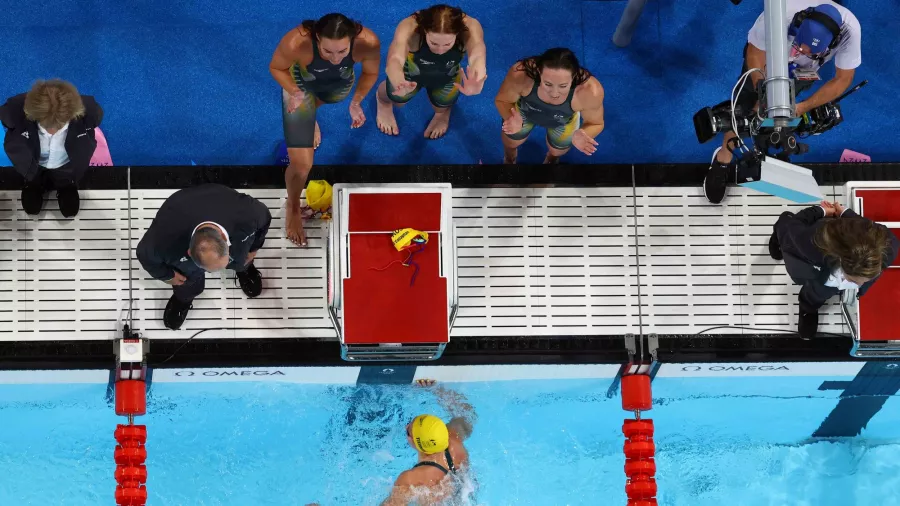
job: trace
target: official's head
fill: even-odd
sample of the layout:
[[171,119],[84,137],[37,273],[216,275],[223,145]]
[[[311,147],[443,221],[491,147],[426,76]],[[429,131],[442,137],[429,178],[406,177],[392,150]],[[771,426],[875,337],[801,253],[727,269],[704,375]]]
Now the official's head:
[[829,19],[834,22],[833,26],[830,28],[817,19],[809,18],[804,19],[797,29],[795,38],[793,44],[802,54],[813,55],[824,53],[835,38],[834,25],[838,30],[838,34],[843,21],[840,13],[833,5],[823,4],[816,7],[812,8],[813,11],[826,17],[825,22]]
[[85,107],[80,95],[73,84],[57,79],[37,81],[26,95],[24,106],[24,111],[27,118],[36,122],[52,135],[64,127],[71,121],[85,115]]
[[227,241],[222,231],[216,225],[208,224],[198,228],[192,235],[188,252],[189,257],[193,260],[196,265],[208,272],[216,272],[225,269],[230,262],[229,251]]
[[865,218],[839,218],[827,220],[816,232],[814,243],[825,255],[827,260],[835,267],[841,267],[846,279],[860,286],[880,275],[884,265],[889,259],[892,249],[890,231]]
[[433,415],[424,414],[416,417],[406,426],[406,430],[408,441],[411,445],[420,452],[426,454],[432,454],[441,452],[447,449],[449,445],[449,432],[447,427],[441,419]]

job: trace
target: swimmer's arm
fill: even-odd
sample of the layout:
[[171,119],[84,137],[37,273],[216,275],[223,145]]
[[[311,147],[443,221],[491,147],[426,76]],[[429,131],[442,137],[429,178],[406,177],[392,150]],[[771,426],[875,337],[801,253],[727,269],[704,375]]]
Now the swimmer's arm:
[[392,85],[400,82],[404,80],[403,70],[409,51],[409,40],[412,36],[416,27],[416,23],[414,17],[408,17],[401,22],[397,27],[395,31],[393,40],[388,51],[385,73]]
[[393,486],[390,496],[381,503],[381,506],[407,506],[412,496],[411,489],[412,482],[407,471],[405,471],[398,477]]
[[364,28],[357,46],[358,53],[362,66],[362,74],[358,81],[352,102],[359,104],[368,94],[374,86],[380,72],[380,42],[377,36],[369,28]]
[[436,386],[435,393],[437,398],[442,408],[449,413],[452,418],[447,427],[457,433],[463,441],[471,435],[472,428],[477,419],[477,415],[473,407],[468,401],[465,395],[459,392],[447,389],[442,386]]
[[504,120],[508,118],[511,110],[522,95],[525,73],[520,68],[520,64],[516,63],[508,72],[495,99],[495,105],[500,115]]
[[303,47],[305,42],[301,42],[297,51],[294,51],[290,48],[297,35],[293,30],[285,35],[274,52],[269,68],[271,74],[284,90],[290,94],[297,92],[299,88],[289,70],[296,61],[295,53],[300,51]]
[[472,421],[465,417],[454,417],[447,425],[448,430],[456,434],[460,441],[464,441],[471,436],[473,429]]
[[465,45],[468,59],[468,66],[471,68],[477,68],[481,70],[483,76],[486,72],[486,46],[484,40],[484,34],[482,26],[478,20],[467,15],[464,20],[468,33],[468,38]]
[[604,97],[604,91],[601,84],[596,79],[592,78],[586,82],[584,87],[579,91],[578,96],[579,105],[581,108],[582,124],[581,128],[586,134],[592,138],[596,137],[603,131],[605,126],[603,101]]

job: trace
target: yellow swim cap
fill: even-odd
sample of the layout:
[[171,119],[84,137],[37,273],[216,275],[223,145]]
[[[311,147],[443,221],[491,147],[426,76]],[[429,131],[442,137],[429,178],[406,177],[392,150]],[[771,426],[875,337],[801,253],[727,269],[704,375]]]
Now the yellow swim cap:
[[332,204],[332,187],[326,180],[313,180],[308,183],[305,196],[308,207],[316,211],[325,212]]
[[449,432],[444,422],[439,418],[433,415],[418,415],[412,422],[411,435],[415,445],[422,453],[431,454],[441,452],[447,449],[449,445]]

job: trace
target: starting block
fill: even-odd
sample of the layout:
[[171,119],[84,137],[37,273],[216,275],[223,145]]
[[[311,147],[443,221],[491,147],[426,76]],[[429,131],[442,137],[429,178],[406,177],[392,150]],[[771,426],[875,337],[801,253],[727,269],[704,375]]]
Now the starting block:
[[[458,310],[456,237],[452,221],[452,187],[448,184],[411,184],[338,184],[333,187],[332,219],[329,223],[326,257],[327,309],[341,344],[342,358],[349,361],[407,361],[434,360],[440,357],[449,340],[450,332]],[[410,228],[427,234],[427,242],[401,251],[391,242],[394,231]]]
[[[896,318],[897,302],[900,298],[900,257],[892,264],[868,290],[865,297],[859,298],[857,312],[852,309],[857,298],[855,290],[850,293],[844,293],[841,302],[842,314],[850,329],[853,340],[851,355],[862,358],[885,357],[900,357],[900,318]],[[900,180],[887,182],[851,182],[846,184],[846,192],[851,208],[860,215],[886,226],[896,235],[900,236]]]

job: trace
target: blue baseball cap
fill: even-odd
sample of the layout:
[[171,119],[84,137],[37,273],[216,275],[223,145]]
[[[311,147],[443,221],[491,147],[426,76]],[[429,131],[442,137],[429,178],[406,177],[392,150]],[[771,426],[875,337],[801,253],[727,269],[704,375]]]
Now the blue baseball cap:
[[[820,53],[825,51],[831,43],[834,37],[832,32],[823,24],[811,19],[806,19],[801,24],[798,29],[794,42],[798,44],[804,44],[810,47],[811,53]],[[840,12],[832,5],[824,4],[813,8],[814,11],[825,15],[832,19],[840,27],[842,24],[842,18]]]

